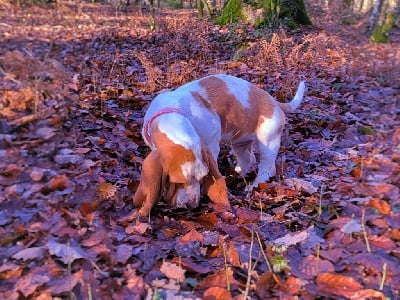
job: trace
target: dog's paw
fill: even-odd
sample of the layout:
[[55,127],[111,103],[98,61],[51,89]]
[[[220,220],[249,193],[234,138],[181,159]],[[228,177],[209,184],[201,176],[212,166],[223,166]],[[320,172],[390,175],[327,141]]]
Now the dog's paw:
[[216,180],[209,186],[207,193],[208,196],[212,202],[221,206],[226,207],[230,207],[230,204],[228,196],[228,192],[224,178],[220,178]]

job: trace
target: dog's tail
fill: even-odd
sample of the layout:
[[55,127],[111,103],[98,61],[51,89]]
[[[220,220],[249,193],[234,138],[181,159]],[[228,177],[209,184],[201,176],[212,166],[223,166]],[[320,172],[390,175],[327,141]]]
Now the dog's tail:
[[306,88],[305,81],[301,81],[299,84],[297,91],[292,101],[288,103],[282,103],[278,102],[282,110],[286,113],[293,113],[298,107],[301,103],[303,99],[305,92]]

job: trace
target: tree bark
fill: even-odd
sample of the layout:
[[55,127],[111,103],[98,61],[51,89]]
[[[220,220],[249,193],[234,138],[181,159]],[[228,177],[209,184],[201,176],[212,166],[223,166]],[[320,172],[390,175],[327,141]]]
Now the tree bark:
[[273,25],[284,24],[292,28],[294,28],[301,24],[302,25],[311,25],[312,23],[307,13],[304,0],[256,0],[247,5],[241,0],[228,0],[221,12],[220,16],[217,20],[217,24],[225,24],[234,22],[238,20],[243,20],[256,25],[264,24]]
[[389,34],[396,21],[396,18],[398,18],[400,13],[400,0],[380,0],[376,2],[371,15],[370,22],[370,27],[372,30],[371,41],[379,43],[384,43],[388,41]]

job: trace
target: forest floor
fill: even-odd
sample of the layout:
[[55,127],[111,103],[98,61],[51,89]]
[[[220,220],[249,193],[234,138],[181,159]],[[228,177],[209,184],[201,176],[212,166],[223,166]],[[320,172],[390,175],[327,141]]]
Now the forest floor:
[[[339,7],[323,7],[310,1],[308,10],[315,25],[294,30],[255,29],[249,25],[214,26],[208,19],[199,20],[193,10],[157,9],[154,30],[150,30],[148,12],[132,5],[127,12],[119,12],[116,7],[96,4],[18,7],[2,3],[0,10],[0,299],[144,299],[316,299],[399,299],[400,289],[400,30],[395,28],[388,44],[371,44],[366,33],[367,20]],[[147,105],[160,90],[175,88],[186,82],[214,73],[228,73],[245,79],[268,91],[280,101],[288,101],[293,95],[300,80],[306,80],[308,89],[304,102],[296,113],[291,114],[277,162],[278,175],[273,180],[246,194],[244,179],[235,174],[229,149],[224,146],[219,159],[220,168],[227,181],[235,214],[216,213],[206,199],[194,210],[174,209],[159,201],[147,222],[131,219],[132,198],[140,178],[141,164],[148,151],[140,135],[143,115]]]

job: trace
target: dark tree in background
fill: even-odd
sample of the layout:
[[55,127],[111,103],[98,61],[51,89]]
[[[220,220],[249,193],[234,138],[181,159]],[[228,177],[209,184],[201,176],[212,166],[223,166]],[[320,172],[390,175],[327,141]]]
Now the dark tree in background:
[[360,0],[343,0],[350,7],[352,12],[357,15],[369,16],[369,27],[368,29],[371,36],[371,40],[374,42],[383,43],[388,41],[389,34],[392,29],[400,20],[400,0],[374,0],[370,1]]
[[218,24],[227,24],[239,20],[243,20],[256,25],[271,25],[284,24],[292,28],[294,28],[301,24],[302,25],[310,25],[312,24],[305,7],[304,0],[228,0],[222,9],[221,14],[217,21]]

